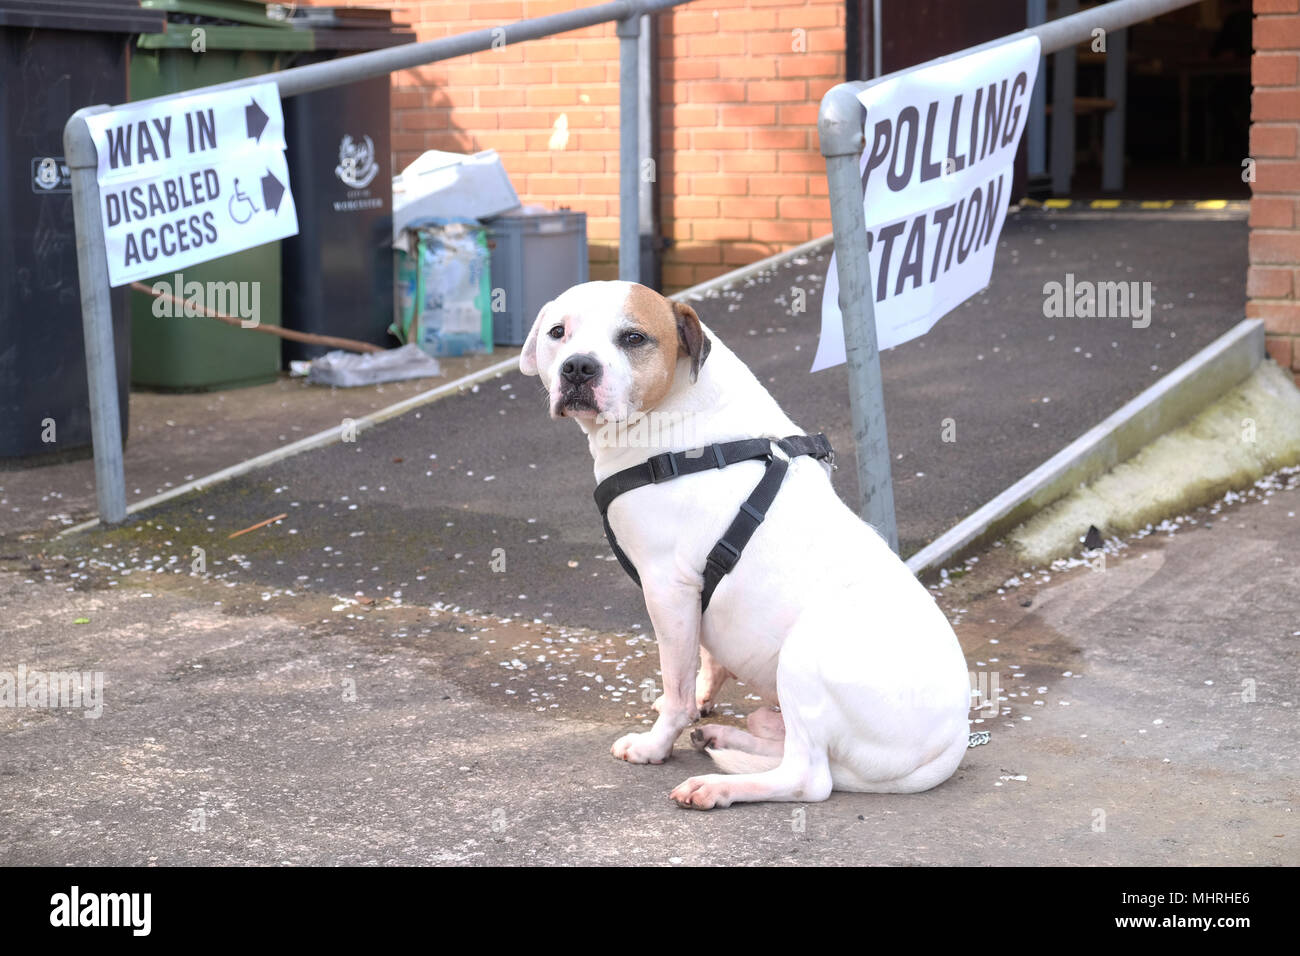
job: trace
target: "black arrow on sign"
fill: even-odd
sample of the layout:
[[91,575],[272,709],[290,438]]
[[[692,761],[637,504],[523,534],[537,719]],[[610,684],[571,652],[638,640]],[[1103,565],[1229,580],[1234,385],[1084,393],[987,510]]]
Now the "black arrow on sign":
[[259,141],[261,135],[269,121],[269,117],[255,100],[250,100],[250,104],[245,109],[247,132],[249,137]]
[[286,191],[285,186],[268,170],[266,175],[261,179],[261,183],[265,207],[278,214],[278,208]]

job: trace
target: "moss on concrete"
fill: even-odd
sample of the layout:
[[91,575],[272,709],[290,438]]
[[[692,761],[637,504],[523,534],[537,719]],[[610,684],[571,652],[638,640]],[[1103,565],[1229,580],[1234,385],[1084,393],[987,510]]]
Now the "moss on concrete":
[[1289,374],[1267,359],[1243,382],[1180,427],[1170,431],[1100,477],[1065,496],[1013,530],[1005,540],[1022,560],[1041,565],[1076,551],[1090,525],[1095,525],[1105,536],[1124,535],[1214,500],[1229,490],[1248,486],[1271,471],[1300,462],[1300,393]]

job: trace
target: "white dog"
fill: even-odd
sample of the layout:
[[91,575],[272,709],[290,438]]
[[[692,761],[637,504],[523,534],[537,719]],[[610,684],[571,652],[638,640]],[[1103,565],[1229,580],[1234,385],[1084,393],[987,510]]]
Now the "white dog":
[[[791,457],[777,448],[768,459],[757,458],[642,485],[617,496],[608,505],[608,526],[639,575],[660,651],[664,689],[652,729],[620,737],[611,748],[615,756],[633,763],[659,763],[668,758],[680,733],[708,709],[721,683],[733,675],[762,697],[765,706],[749,718],[749,734],[729,726],[703,725],[691,737],[725,773],[689,778],[670,794],[682,806],[707,809],[744,801],[822,801],[835,789],[868,792],[919,792],[938,785],[954,772],[968,747],[970,688],[967,666],[954,632],[933,599],[879,535],[842,503],[833,491],[828,467],[802,451]],[[743,363],[705,327],[689,305],[668,300],[646,287],[626,282],[592,282],[573,287],[541,309],[522,351],[519,367],[547,387],[551,417],[574,417],[588,436],[598,482],[664,452],[695,451],[693,458],[714,456],[711,445],[755,438],[774,440],[803,434]],[[790,461],[766,516],[701,613],[706,560],[774,459]]]

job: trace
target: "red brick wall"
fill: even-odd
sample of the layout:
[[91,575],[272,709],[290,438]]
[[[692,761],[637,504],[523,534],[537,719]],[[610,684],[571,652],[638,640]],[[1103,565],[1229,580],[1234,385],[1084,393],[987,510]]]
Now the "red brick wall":
[[[664,253],[664,281],[669,289],[692,284],[831,231],[825,177],[816,137],[816,114],[821,95],[844,75],[844,5],[842,0],[700,0],[659,16],[660,152],[656,173],[661,190],[661,228],[674,244]],[[400,169],[427,148],[464,152],[496,148],[523,202],[567,206],[587,212],[593,278],[616,278],[618,223],[618,52],[613,23],[484,52],[395,75],[392,125],[396,167]],[[389,3],[370,1],[350,5],[390,7],[425,40],[589,5],[596,0],[401,0]]]
[[825,91],[844,78],[844,4],[837,0],[701,0],[660,18],[661,213],[664,233],[675,243],[665,259],[664,281],[670,288],[689,285],[830,232],[825,169],[818,147],[816,129],[818,104]]
[[1247,316],[1265,320],[1268,351],[1277,363],[1292,370],[1300,382],[1300,163],[1300,0],[1254,0],[1254,36],[1251,155],[1256,164],[1251,201]]

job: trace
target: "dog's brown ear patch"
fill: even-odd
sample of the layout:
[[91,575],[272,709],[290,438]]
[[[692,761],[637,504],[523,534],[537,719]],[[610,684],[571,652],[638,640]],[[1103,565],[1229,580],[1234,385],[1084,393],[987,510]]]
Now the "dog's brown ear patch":
[[680,354],[688,355],[691,360],[691,381],[696,382],[699,370],[709,355],[711,344],[694,309],[689,304],[673,301],[672,305],[678,332]]

